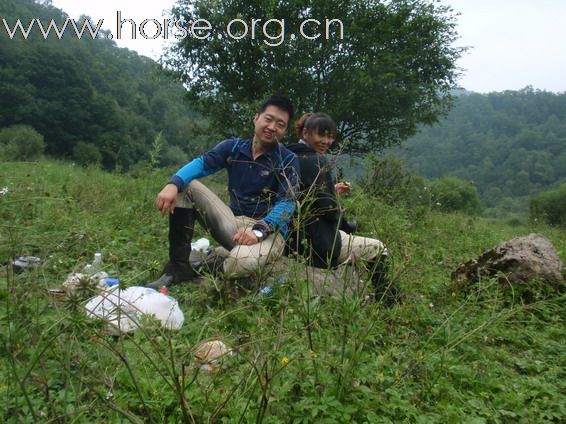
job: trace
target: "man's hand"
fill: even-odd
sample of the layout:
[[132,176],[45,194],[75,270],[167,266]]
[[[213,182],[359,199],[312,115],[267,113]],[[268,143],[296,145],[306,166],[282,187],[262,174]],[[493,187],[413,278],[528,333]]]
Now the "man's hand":
[[234,235],[233,240],[236,244],[243,245],[250,245],[258,243],[259,241],[258,237],[251,231],[248,231],[240,230]]
[[177,186],[173,184],[167,184],[159,193],[156,198],[155,204],[157,209],[161,210],[162,215],[165,215],[169,208],[171,214],[175,213],[174,212],[175,205],[178,192]]
[[340,182],[335,184],[335,190],[337,195],[341,196],[348,193],[349,192],[351,188],[351,184],[347,182]]

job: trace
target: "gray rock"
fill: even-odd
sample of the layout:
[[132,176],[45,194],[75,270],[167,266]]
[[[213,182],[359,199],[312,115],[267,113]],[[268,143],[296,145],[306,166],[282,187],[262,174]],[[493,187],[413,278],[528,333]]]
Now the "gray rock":
[[499,282],[505,286],[509,284],[521,284],[533,279],[538,279],[557,289],[564,288],[563,264],[551,242],[542,234],[532,233],[527,236],[519,237],[503,243],[485,252],[478,257],[459,266],[451,275],[452,280],[459,284],[475,283],[479,278],[487,278],[499,276]]
[[266,285],[277,285],[279,281],[292,282],[309,288],[309,292],[315,296],[329,296],[338,298],[344,296],[359,296],[364,297],[369,293],[370,283],[359,276],[363,273],[355,265],[351,264],[340,265],[336,270],[328,270],[311,267],[299,262],[295,258],[281,257],[277,261],[266,266],[261,273],[244,278],[228,280],[223,279],[213,280],[207,277],[201,278],[196,281],[197,285],[205,289],[223,290],[231,298],[235,299],[255,293],[262,287]]

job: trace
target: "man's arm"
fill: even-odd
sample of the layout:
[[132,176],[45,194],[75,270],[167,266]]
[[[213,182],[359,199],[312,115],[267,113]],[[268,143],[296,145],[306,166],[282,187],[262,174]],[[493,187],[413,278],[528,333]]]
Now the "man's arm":
[[299,193],[299,177],[300,173],[299,166],[299,160],[295,154],[291,154],[284,159],[282,169],[280,175],[280,188],[278,192],[279,198],[275,203],[272,209],[261,221],[265,222],[273,232],[282,229],[284,234],[294,213]]
[[171,178],[168,183],[160,192],[157,196],[155,202],[156,206],[164,215],[168,209],[173,213],[175,206],[177,194],[183,191],[191,181],[214,173],[226,166],[226,158],[230,155],[234,140],[225,140],[206,153],[194,159],[179,170]]

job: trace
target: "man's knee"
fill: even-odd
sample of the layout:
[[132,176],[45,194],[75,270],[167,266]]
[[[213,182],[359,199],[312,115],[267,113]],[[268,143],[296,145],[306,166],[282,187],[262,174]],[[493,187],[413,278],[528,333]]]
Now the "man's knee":
[[194,209],[194,205],[186,189],[185,191],[180,192],[177,194],[176,203],[176,207],[190,209]]
[[239,257],[230,255],[224,262],[224,272],[230,277],[234,277],[234,278],[247,276],[258,272],[262,267],[265,263],[260,258],[254,257]]

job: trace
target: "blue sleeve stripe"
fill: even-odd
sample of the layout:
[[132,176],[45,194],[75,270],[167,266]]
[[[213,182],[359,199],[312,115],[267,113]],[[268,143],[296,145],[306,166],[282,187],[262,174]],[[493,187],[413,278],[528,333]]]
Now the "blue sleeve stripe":
[[178,171],[175,175],[170,181],[180,187],[174,180],[178,181],[175,177],[182,179],[182,185],[181,190],[185,188],[192,180],[206,176],[210,175],[218,171],[220,169],[205,169],[204,161],[201,155],[200,157],[194,159]]
[[295,202],[289,199],[285,199],[277,202],[276,203],[271,211],[262,219],[266,222],[275,230],[281,230],[285,235],[287,226],[290,221],[295,209]]

